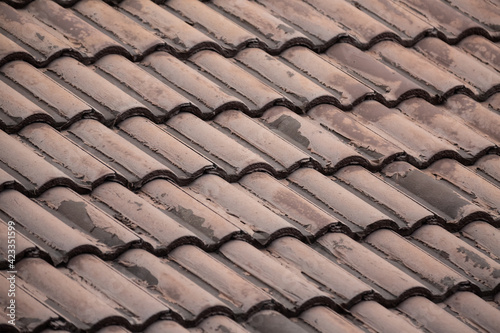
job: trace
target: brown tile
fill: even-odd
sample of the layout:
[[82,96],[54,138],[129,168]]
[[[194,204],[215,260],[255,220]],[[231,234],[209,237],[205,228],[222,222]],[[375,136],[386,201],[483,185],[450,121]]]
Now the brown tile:
[[450,4],[459,10],[460,12],[469,16],[490,28],[492,30],[488,32],[493,36],[498,36],[499,27],[498,22],[496,19],[500,14],[500,10],[497,4],[493,2],[472,2],[465,0],[451,0]]
[[360,192],[372,201],[377,203],[381,208],[393,213],[397,219],[399,219],[404,223],[399,227],[412,229],[418,226],[425,221],[433,217],[433,213],[420,204],[364,168],[357,166],[348,166],[338,171],[334,176],[346,184]]
[[132,56],[141,57],[145,54],[151,52],[154,48],[165,44],[163,40],[144,28],[132,19],[128,17],[111,6],[101,1],[95,0],[84,0],[78,2],[70,8],[96,24],[104,30],[110,33],[115,39],[121,43],[131,47],[129,50]]
[[320,125],[307,117],[300,116],[283,107],[273,107],[263,115],[260,119],[264,121],[268,127],[274,130],[283,138],[301,149],[312,158],[313,162],[318,163],[325,172],[330,172],[347,164],[354,163],[366,164],[366,160],[334,134],[330,132]]
[[38,99],[46,103],[54,109],[50,110],[68,121],[83,117],[86,114],[92,113],[91,107],[74,95],[70,93],[40,71],[23,61],[13,61],[1,68],[2,73],[25,88]]
[[394,232],[386,229],[382,229],[374,232],[366,238],[366,242],[385,254],[384,259],[389,262],[397,263],[412,272],[416,273],[421,280],[428,282],[442,295],[448,292],[453,288],[461,284],[465,285],[468,284],[468,280],[453,270],[446,266],[438,260]]
[[[96,332],[99,333],[130,333],[130,331],[120,326],[107,326]],[[51,333],[55,333],[57,332],[53,332]]]
[[198,176],[205,171],[214,168],[213,163],[196,152],[186,144],[176,139],[173,135],[169,133],[164,125],[157,125],[145,118],[141,117],[132,117],[120,123],[118,127],[129,136],[150,150],[155,153],[155,157],[159,155],[167,161],[163,163],[168,165],[175,173],[178,179],[191,179]]
[[88,290],[78,282],[65,275],[62,271],[55,268],[41,259],[35,258],[28,258],[23,260],[16,265],[21,284],[31,292],[39,295],[43,302],[59,312],[63,312],[68,319],[76,326],[80,329],[87,330],[91,327],[97,327],[108,318],[116,319],[124,316],[119,311],[107,303],[103,295]]
[[81,284],[92,288],[103,295],[107,298],[113,301],[116,309],[126,314],[125,317],[132,325],[143,325],[152,318],[162,314],[168,314],[169,309],[166,305],[162,303],[148,292],[137,285],[113,268],[107,263],[92,255],[83,254],[74,258],[68,263],[67,268],[71,271],[65,274],[75,279],[81,279],[86,282]]
[[[428,247],[427,252],[434,250],[441,254],[441,258],[445,252],[444,256],[459,272],[469,277],[471,281],[477,285],[483,290],[487,290],[497,286],[500,279],[500,264],[483,253],[447,231],[441,227],[436,225],[428,225],[420,228],[412,234],[412,238],[424,244]],[[440,255],[436,253],[436,256]]]
[[425,293],[427,289],[424,285],[365,247],[344,234],[338,233],[330,233],[320,238],[318,242],[332,255],[347,266],[366,277],[372,285],[377,286],[377,291],[390,301],[402,298],[411,293]]
[[461,231],[461,234],[466,238],[474,245],[488,254],[488,256],[496,260],[500,259],[500,244],[498,240],[500,236],[500,230],[496,228],[485,222],[477,221],[478,222],[473,222],[464,227]]
[[349,108],[352,104],[356,104],[360,101],[368,96],[373,94],[373,90],[369,87],[343,71],[337,67],[335,62],[330,62],[325,58],[310,50],[304,47],[293,47],[280,54],[280,57],[283,58],[291,64],[295,70],[300,70],[303,76],[309,76],[313,81],[321,83],[329,91],[342,107]]
[[329,48],[323,56],[325,59],[349,74],[372,89],[381,100],[390,104],[396,104],[403,95],[425,94],[428,90],[405,76],[404,76],[394,69],[385,65],[374,57],[373,50],[377,50],[379,45],[384,45],[383,51],[392,44],[400,45],[392,42],[382,42],[372,47],[369,52],[364,52],[354,46],[347,43],[338,43]]
[[203,195],[205,200],[220,205],[218,209],[235,218],[239,223],[238,227],[243,230],[255,240],[263,244],[265,244],[277,237],[288,234],[301,235],[300,231],[293,225],[257,200],[258,199],[240,186],[231,184],[225,181],[220,177],[212,175],[207,175],[196,180],[189,188],[194,192]]
[[223,129],[230,132],[232,136],[237,137],[250,144],[263,154],[268,156],[271,161],[278,163],[277,169],[280,171],[287,171],[292,170],[309,161],[309,156],[278,136],[273,132],[239,111],[226,111],[214,118],[214,123],[218,125]]
[[80,186],[91,188],[102,182],[106,179],[114,176],[115,172],[90,154],[79,147],[70,140],[48,125],[41,123],[35,123],[24,128],[18,135],[24,139],[45,154],[47,160],[66,169],[74,181]]
[[[233,234],[239,232],[241,223],[227,214],[224,210],[214,205],[210,205],[204,202],[208,201],[206,197],[201,196],[197,199],[196,193],[186,188],[181,188],[174,184],[163,180],[155,180],[142,187],[141,191],[150,196],[164,210],[172,214],[176,221],[184,227],[192,232],[209,245],[214,245],[228,238]],[[205,176],[200,179],[214,177],[224,182],[223,180],[216,176]]]
[[65,83],[67,88],[90,104],[106,116],[106,120],[112,122],[119,118],[125,117],[129,113],[148,112],[145,106],[112,83],[94,71],[92,66],[87,67],[72,58],[62,57],[52,62],[48,68],[59,79],[61,83]]
[[421,52],[425,57],[444,69],[454,74],[455,76],[474,87],[473,92],[476,96],[488,96],[497,89],[500,83],[500,74],[484,64],[456,48],[451,46],[437,38],[426,38],[414,46],[415,50]]
[[143,250],[137,249],[126,251],[118,260],[122,270],[127,271],[127,275],[137,283],[149,288],[150,292],[162,301],[166,301],[168,305],[172,310],[177,312],[184,320],[191,320],[211,311],[220,311],[226,308],[225,304],[207,291],[203,287],[196,284],[167,262]]
[[288,45],[301,42],[303,43],[308,41],[307,37],[303,34],[295,29],[285,21],[283,21],[273,15],[262,6],[256,3],[239,0],[230,2],[215,0],[212,4],[220,10],[232,16],[233,19],[241,25],[245,26],[251,33],[255,34],[264,45],[266,49],[279,52]]
[[65,41],[69,42],[73,49],[80,53],[83,57],[88,58],[98,57],[99,54],[108,51],[116,51],[120,52],[123,48],[120,44],[80,18],[72,12],[61,7],[55,2],[47,0],[36,0],[27,6],[27,11],[31,14],[38,20],[57,31],[57,33],[65,37]]
[[309,246],[294,238],[288,237],[284,237],[276,240],[266,249],[272,256],[278,258],[278,260],[294,267],[303,274],[313,280],[321,290],[325,290],[333,294],[332,298],[334,302],[344,305],[353,304],[360,300],[364,296],[373,292],[372,287],[366,284],[331,260],[318,253]]
[[258,250],[250,244],[240,241],[231,241],[221,246],[220,251],[225,257],[255,278],[266,284],[293,304],[293,310],[310,302],[314,299],[328,297],[329,295],[319,289],[311,282],[305,279],[299,272],[282,262]]
[[[29,293],[20,285],[19,280],[15,274],[15,298],[7,297],[11,288],[11,280],[6,280],[13,275],[2,272],[0,275],[0,292],[4,295],[0,300],[0,307],[5,311],[0,320],[0,328],[5,329],[5,333],[11,330],[14,332],[21,331],[31,332],[40,327],[42,327],[53,320],[57,320],[60,316],[58,313],[54,312],[51,308]],[[9,324],[8,321],[12,319],[7,315],[11,312],[8,308],[11,299],[15,299],[15,327]]]
[[350,224],[346,226],[354,232],[365,232],[365,230],[374,228],[380,224],[387,224],[392,222],[389,216],[380,211],[368,203],[362,198],[347,189],[340,183],[330,178],[326,177],[317,171],[310,169],[299,169],[286,179],[292,183],[297,185],[300,189],[309,194],[314,198],[325,205],[327,209],[331,210],[347,220],[355,227],[354,231]]
[[234,55],[235,51],[243,48],[252,43],[257,43],[257,37],[224,15],[213,9],[208,5],[195,0],[182,1],[182,0],[167,1],[165,5],[181,14],[185,21],[192,22],[196,22],[198,29],[214,37],[222,47],[220,51],[226,55]]
[[174,321],[170,320],[158,320],[151,325],[147,327],[147,329],[143,332],[148,333],[161,333],[165,332],[178,333],[189,333],[190,331],[186,329],[181,325]]
[[406,300],[399,305],[398,304],[398,309],[417,322],[421,327],[433,332],[451,333],[458,332],[470,333],[477,332],[461,321],[455,316],[444,309],[442,307],[423,297],[418,296],[416,297],[412,297]]
[[[24,59],[27,61],[31,60],[32,56],[30,56],[28,52],[22,47],[6,36],[0,33],[0,66],[14,59]],[[0,17],[3,17],[2,9],[0,6]]]
[[119,8],[127,12],[132,16],[138,18],[139,21],[150,29],[154,31],[165,40],[166,44],[172,48],[173,50],[182,54],[186,53],[190,53],[214,43],[212,39],[191,26],[163,7],[147,0],[125,0],[119,4]]
[[248,319],[245,326],[251,329],[257,330],[259,332],[278,332],[301,333],[306,333],[307,331],[280,313],[272,310],[265,310],[259,312],[252,316]]
[[305,76],[301,74],[294,69],[274,57],[268,55],[265,51],[255,48],[248,48],[238,53],[236,60],[242,63],[252,70],[259,74],[268,81],[271,85],[276,86],[280,89],[293,101],[295,106],[306,110],[315,105],[326,102],[332,102],[336,99],[334,95],[323,87],[315,83]]
[[94,190],[91,195],[92,199],[97,200],[103,203],[113,211],[114,217],[122,222],[130,229],[137,233],[145,241],[149,243],[157,250],[160,248],[168,248],[173,245],[180,242],[195,238],[195,234],[184,227],[178,222],[170,216],[166,214],[141,197],[121,185],[114,182],[107,182]]
[[355,317],[376,332],[393,333],[403,332],[414,333],[420,333],[423,332],[410,321],[405,318],[405,317],[386,308],[374,301],[364,301],[354,306],[350,311]]
[[233,320],[227,317],[223,316],[211,316],[200,323],[198,326],[203,332],[210,333],[216,333],[220,332],[229,333],[250,333],[246,329]]
[[323,306],[318,306],[312,308],[305,311],[300,315],[300,319],[304,321],[318,331],[324,333],[334,331],[349,333],[361,333],[365,331],[359,328],[354,324],[347,320],[342,316],[328,308]]
[[[20,260],[28,253],[33,250],[36,251],[36,245],[21,233],[15,233],[15,225],[13,225],[14,229],[10,228],[8,222],[11,222],[6,218],[0,218],[0,231],[3,235],[3,241],[0,245],[0,266],[3,269],[7,269],[8,265],[8,260],[13,258],[8,254],[12,255],[12,251],[9,253],[8,249],[12,250],[12,246],[12,240],[16,241],[15,242],[15,256],[16,260]],[[11,237],[15,234],[13,238]]]
[[500,157],[496,155],[486,155],[477,161],[475,165],[476,169],[481,173],[484,173],[486,176],[491,177],[492,181],[500,182]]
[[[233,96],[227,91],[213,81],[206,77],[199,71],[187,65],[173,56],[165,52],[156,52],[145,58],[142,63],[146,68],[150,68],[177,87],[190,95],[193,101],[201,111],[200,116],[205,117],[213,116],[216,112],[236,106],[240,106],[243,104],[238,98]],[[197,53],[198,56],[205,53],[205,51]],[[210,54],[216,55],[216,53],[206,51]]]
[[270,83],[258,78],[247,69],[233,59],[227,59],[215,52],[207,51],[203,51],[191,56],[190,61],[199,66],[202,71],[206,71],[211,75],[216,78],[224,85],[230,87],[233,92],[237,92],[241,97],[238,96],[253,113],[257,113],[257,111],[264,110],[278,102],[287,102],[291,105],[281,92],[278,92],[276,88],[270,86]]
[[497,56],[500,52],[500,47],[496,44],[482,36],[473,35],[468,37],[463,40],[458,44],[459,48],[460,48],[470,54],[477,59],[486,64],[494,68],[498,71],[500,71],[500,58]]
[[0,27],[15,37],[33,58],[37,62],[42,63],[56,56],[65,50],[71,49],[70,43],[65,41],[61,35],[55,36],[56,32],[36,19],[25,10],[17,10],[5,3],[0,3]]
[[451,309],[453,311],[463,318],[472,323],[478,330],[482,329],[488,332],[495,332],[500,326],[500,312],[497,308],[493,307],[475,294],[468,292],[458,292],[446,300],[445,302]]
[[272,302],[272,297],[243,278],[223,264],[211,257],[206,253],[194,246],[186,245],[176,249],[169,254],[169,258],[174,260],[180,265],[213,287],[220,293],[218,297],[232,306],[234,312],[238,314],[246,313],[265,303]]
[[[445,182],[419,170],[404,162],[396,162],[387,166],[383,171],[386,180],[405,192],[418,202],[441,218],[452,224],[460,223],[466,221],[482,210],[457,192]],[[429,191],[430,187],[434,190]]]

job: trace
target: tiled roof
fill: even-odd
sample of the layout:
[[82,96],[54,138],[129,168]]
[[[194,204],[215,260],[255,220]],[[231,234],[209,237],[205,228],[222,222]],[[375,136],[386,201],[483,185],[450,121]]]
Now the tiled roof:
[[500,325],[500,43],[500,6],[491,0],[328,0],[186,1],[8,0],[0,3],[0,272],[0,308],[7,309],[9,288],[6,234],[9,220],[16,221],[17,326],[9,325],[7,316],[0,316],[0,331],[11,332],[338,332],[498,332]]

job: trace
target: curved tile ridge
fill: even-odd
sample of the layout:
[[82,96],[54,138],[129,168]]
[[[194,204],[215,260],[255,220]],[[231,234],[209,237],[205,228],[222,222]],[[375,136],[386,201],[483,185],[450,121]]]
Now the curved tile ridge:
[[[383,311],[395,308],[411,317],[417,316],[428,307],[450,305],[458,313],[469,311],[468,304],[473,308],[485,301],[480,298],[497,294],[500,286],[497,272],[500,264],[483,251],[468,244],[462,239],[435,225],[420,227],[412,236],[404,238],[387,229],[378,230],[360,244],[342,233],[328,233],[309,246],[291,236],[277,239],[266,248],[260,250],[245,242],[234,240],[226,243],[217,252],[207,253],[192,245],[179,246],[163,259],[141,249],[130,249],[112,261],[104,261],[91,254],[82,254],[73,258],[63,267],[56,268],[39,258],[26,258],[16,263],[20,303],[30,298],[31,304],[42,309],[30,324],[35,325],[60,318],[81,330],[96,330],[104,326],[119,325],[131,330],[144,330],[151,324],[158,325],[158,319],[170,319],[186,327],[202,325],[204,320],[222,314],[245,324],[266,312],[273,312],[276,316],[301,317],[312,315],[319,306],[326,311],[335,311],[349,321],[348,312],[361,321],[376,319],[369,313],[377,308]],[[85,310],[92,299],[97,305],[90,310]],[[489,316],[476,316],[476,325]],[[6,279],[2,279],[1,288],[7,287]],[[491,227],[484,223],[479,223],[475,226]],[[447,250],[448,258],[439,254]],[[51,279],[38,279],[40,275]]]
[[71,57],[62,57],[50,63],[46,69],[37,69],[23,61],[12,61],[0,68],[1,101],[0,128],[8,132],[16,132],[33,122],[46,122],[57,128],[65,128],[82,118],[94,118],[109,126],[135,115],[142,115],[160,124],[182,111],[190,112],[205,120],[212,119],[223,111],[239,110],[253,117],[261,116],[267,110],[277,105],[284,106],[299,114],[307,112],[319,105],[328,104],[348,112],[370,100],[375,100],[388,107],[397,107],[416,96],[434,105],[441,105],[458,96],[465,95],[479,102],[495,101],[490,108],[499,109],[496,95],[500,88],[500,63],[495,56],[500,50],[498,46],[484,39],[476,38],[453,47],[435,38],[425,38],[410,49],[406,49],[394,42],[382,42],[365,52],[345,43],[332,46],[322,55],[303,47],[296,47],[286,50],[278,56],[272,56],[257,48],[246,49],[230,60],[212,51],[202,51],[183,61],[166,52],[154,52],[136,64],[121,55],[107,55],[92,65],[86,66]]
[[[48,0],[23,1],[12,0],[0,4],[0,14],[4,19],[1,26],[6,32],[2,37],[3,53],[0,59],[0,65],[19,57],[41,67],[64,54],[69,54],[86,63],[91,63],[108,54],[121,54],[131,59],[139,60],[156,50],[163,49],[180,58],[187,58],[202,50],[210,49],[226,57],[232,57],[242,50],[255,47],[275,55],[295,46],[304,46],[316,52],[324,52],[333,44],[348,43],[362,50],[367,50],[381,41],[389,40],[409,48],[427,37],[437,37],[449,44],[456,44],[471,36],[483,36],[496,43],[500,37],[500,30],[496,19],[500,14],[500,7],[488,2],[476,2],[472,5],[462,0],[455,0],[448,3],[436,3],[430,0],[401,3],[397,0],[359,1],[336,0],[334,5],[323,0],[268,1],[262,0],[256,3],[212,1],[204,3],[196,0],[184,1],[170,1],[161,5],[149,0],[119,1],[108,0],[109,4],[96,0],[62,0],[55,2]],[[24,29],[17,29],[21,24]]]
[[[0,192],[0,218],[4,224],[11,220],[18,222],[18,231],[22,240],[19,246],[20,257],[40,256],[56,266],[82,253],[94,254],[106,260],[115,258],[131,248],[141,248],[157,255],[166,255],[183,245],[191,244],[210,252],[216,251],[232,240],[243,240],[258,248],[266,248],[282,237],[293,237],[305,243],[314,243],[332,233],[342,233],[354,239],[372,239],[372,235],[386,229],[398,237],[414,235],[427,225],[437,225],[448,232],[462,232],[464,239],[494,258],[498,257],[499,248],[495,240],[498,236],[500,197],[499,156],[489,154],[472,167],[466,167],[451,159],[440,160],[424,170],[419,170],[404,162],[394,162],[379,173],[373,173],[359,166],[348,166],[329,177],[309,168],[299,169],[282,181],[264,172],[253,172],[235,183],[229,183],[217,175],[204,175],[189,185],[181,186],[160,178],[149,182],[135,193],[115,182],[105,182],[88,194],[79,194],[66,187],[52,187],[34,200],[13,189]],[[0,268],[6,267],[7,262],[2,260]],[[6,249],[0,248],[0,253],[6,253]]]

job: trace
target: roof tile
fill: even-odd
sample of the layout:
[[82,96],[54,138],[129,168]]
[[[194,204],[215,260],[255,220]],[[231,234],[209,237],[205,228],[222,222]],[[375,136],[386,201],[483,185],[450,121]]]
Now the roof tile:
[[472,323],[473,325],[490,332],[494,332],[500,325],[500,311],[496,308],[491,306],[485,301],[480,298],[476,295],[468,292],[460,292],[453,295],[444,302],[455,312],[460,316],[467,318],[467,321]]

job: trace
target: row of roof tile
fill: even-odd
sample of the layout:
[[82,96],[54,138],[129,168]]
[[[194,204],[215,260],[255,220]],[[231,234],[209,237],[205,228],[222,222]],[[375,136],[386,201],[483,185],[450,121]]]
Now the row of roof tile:
[[[474,36],[466,39],[456,48],[434,38],[427,38],[417,43],[413,49],[407,49],[394,42],[381,42],[365,53],[348,43],[335,44],[325,54],[319,55],[304,47],[291,48],[277,56],[270,56],[262,50],[253,48],[242,51],[235,58],[227,59],[212,51],[201,51],[184,62],[165,52],[155,52],[139,63],[134,63],[119,55],[107,55],[91,66],[84,66],[73,58],[63,57],[53,62],[45,69],[38,69],[22,61],[13,61],[0,68],[0,127],[6,132],[15,132],[32,122],[43,121],[62,129],[84,117],[94,117],[108,126],[133,115],[141,114],[157,122],[163,122],[181,110],[191,112],[203,119],[208,119],[225,110],[234,109],[241,110],[251,116],[258,116],[274,105],[283,105],[298,113],[307,111],[319,104],[330,104],[344,110],[349,110],[367,100],[376,100],[388,107],[393,107],[413,97],[420,97],[433,104],[440,104],[457,94],[465,94],[478,101],[489,99],[485,106],[500,110],[500,97],[492,97],[500,88],[500,60],[496,56],[500,47],[481,37]],[[476,47],[467,49],[468,42]]]
[[0,3],[0,28],[5,32],[0,38],[0,63],[21,57],[37,65],[44,65],[66,52],[85,62],[91,62],[109,53],[122,54],[132,59],[140,59],[155,50],[162,49],[167,50],[177,56],[186,57],[204,49],[212,49],[226,56],[231,56],[248,47],[258,47],[270,53],[277,54],[292,46],[303,45],[317,51],[323,51],[338,41],[347,42],[364,49],[368,48],[381,41],[390,39],[409,47],[427,36],[436,36],[449,43],[456,43],[473,34],[482,35],[494,41],[500,39],[500,27],[496,19],[500,14],[500,7],[488,1],[476,1],[454,0],[443,2],[424,0],[401,1],[397,0],[365,0],[351,1],[299,0],[289,1],[261,0],[254,2],[241,0],[228,2],[216,0],[204,3],[194,0],[172,0],[160,5],[148,0],[107,1],[118,4],[113,6],[97,0],[68,1],[62,0],[57,2],[70,7],[66,9],[51,0],[9,0],[5,2],[16,7],[27,6],[17,11],[6,3]]

